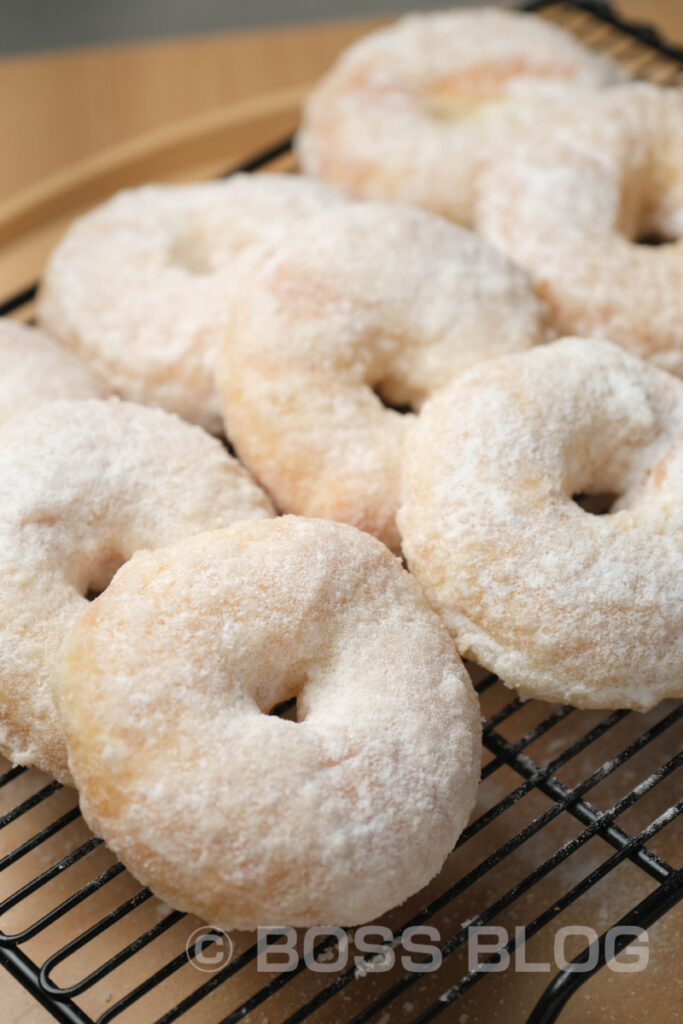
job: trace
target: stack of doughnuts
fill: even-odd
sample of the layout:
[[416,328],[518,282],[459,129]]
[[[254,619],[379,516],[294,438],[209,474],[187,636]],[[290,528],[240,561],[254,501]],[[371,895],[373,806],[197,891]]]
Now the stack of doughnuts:
[[0,748],[14,763],[35,765],[78,789],[84,817],[134,873],[170,904],[223,926],[362,924],[406,899],[436,875],[467,821],[476,797],[481,746],[479,705],[461,656],[481,665],[524,696],[593,708],[646,708],[683,693],[683,254],[683,100],[679,91],[626,83],[615,64],[586,50],[561,29],[527,15],[490,10],[411,16],[353,46],[310,96],[297,144],[304,175],[249,174],[197,185],[148,185],[118,194],[71,226],[49,260],[38,299],[38,328],[0,321]]

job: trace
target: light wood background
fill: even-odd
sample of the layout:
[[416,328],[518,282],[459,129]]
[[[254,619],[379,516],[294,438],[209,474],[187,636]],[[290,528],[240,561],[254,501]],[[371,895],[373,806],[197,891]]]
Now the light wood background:
[[[0,138],[3,144],[0,165],[0,205],[41,186],[44,181],[127,140],[144,140],[145,136],[266,92],[311,82],[324,70],[343,47],[381,22],[379,18],[270,30],[249,31],[205,37],[8,58],[0,63]],[[671,41],[683,46],[683,4],[678,0],[621,0],[615,5],[625,16],[655,25]],[[0,969],[0,1020],[5,1024],[46,1024],[52,1019],[10,976]]]

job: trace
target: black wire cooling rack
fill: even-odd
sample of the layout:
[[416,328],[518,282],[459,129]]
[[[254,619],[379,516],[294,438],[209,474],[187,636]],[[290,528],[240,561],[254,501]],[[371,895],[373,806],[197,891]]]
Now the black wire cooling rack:
[[[655,1021],[679,1019],[662,1002],[679,966],[678,931],[683,925],[674,908],[683,894],[680,863],[682,802],[674,773],[683,763],[683,705],[666,704],[647,714],[582,712],[568,707],[516,700],[494,676],[477,682],[485,714],[483,779],[476,812],[441,874],[422,892],[384,918],[398,951],[407,927],[436,927],[442,964],[430,973],[400,963],[381,973],[372,954],[343,968],[334,966],[343,945],[353,947],[354,931],[321,936],[311,952],[317,964],[333,968],[329,974],[312,970],[300,954],[292,971],[258,971],[260,954],[278,943],[277,935],[234,934],[232,956],[198,969],[208,948],[225,949],[219,934],[192,941],[198,922],[167,907],[138,885],[82,822],[75,793],[29,769],[11,768],[0,781],[0,961],[59,1022],[229,1024],[245,1020],[262,1024],[388,1024],[425,1024],[438,1016],[461,1023],[550,1024],[564,1010],[563,1020],[602,1021],[636,1018],[629,1008],[648,977]],[[565,0],[541,0],[525,5],[571,30],[586,44],[619,60],[632,75],[663,84],[683,84],[683,52],[667,44],[650,28],[623,22],[608,5]],[[613,924],[649,929],[651,959],[645,974],[617,974],[605,960],[625,948],[633,936],[623,934],[614,947],[608,944]],[[518,964],[496,971],[507,955],[544,963],[561,927],[591,926],[588,938],[574,934],[563,949],[566,965],[527,973]],[[475,926],[496,926],[500,949],[472,963],[469,950]],[[242,170],[280,166],[292,149],[288,140],[255,157]],[[20,312],[36,294],[33,287],[3,302],[0,313]]]

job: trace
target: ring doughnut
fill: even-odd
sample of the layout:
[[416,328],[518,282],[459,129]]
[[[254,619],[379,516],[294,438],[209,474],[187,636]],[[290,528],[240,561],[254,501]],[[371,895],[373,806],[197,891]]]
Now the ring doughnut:
[[155,185],[125,191],[74,222],[50,258],[38,300],[38,320],[51,333],[76,350],[123,398],[162,407],[219,434],[221,423],[213,382],[215,355],[224,334],[236,259],[253,243],[279,237],[314,212],[342,199],[333,189],[295,175],[237,174],[225,180],[192,185]]
[[72,352],[59,344],[44,332],[7,318],[0,318],[0,425],[13,417],[22,415],[43,403],[60,399],[105,398],[108,388]]
[[406,206],[368,202],[343,204],[316,217],[276,245],[261,250],[243,269],[232,310],[229,336],[219,361],[217,380],[229,434],[241,457],[284,511],[347,522],[375,534],[395,550],[400,543],[395,523],[402,443],[411,417],[384,406],[377,393],[392,405],[418,407],[431,392],[476,361],[545,341],[544,307],[535,297],[524,273],[472,233],[424,211]]
[[[402,503],[398,518],[405,555],[433,607],[441,614],[463,656],[471,657],[527,697],[566,702],[582,707],[648,709],[667,697],[683,697],[683,382],[604,340],[568,338],[520,355],[493,360],[465,373],[426,405],[406,447]],[[591,514],[571,496],[600,494],[611,507],[610,514]]]
[[[286,516],[264,522],[244,522],[152,552],[139,552],[117,575],[108,591],[78,618],[63,646],[57,697],[84,817],[137,877],[169,904],[227,928],[251,928],[276,921],[286,925],[359,924],[400,903],[437,873],[468,819],[479,775],[480,735],[478,701],[448,634],[422,597],[416,583],[382,544],[349,526]],[[269,714],[272,708],[296,696],[296,722]]]
[[34,764],[65,782],[69,781],[65,747],[53,704],[52,679],[56,655],[65,631],[86,603],[86,594],[104,589],[119,566],[139,548],[165,544],[192,533],[229,524],[234,520],[272,515],[270,501],[216,439],[165,412],[113,400],[55,401],[3,426],[0,445],[0,731],[0,748],[14,763]]
[[513,11],[488,9],[410,15],[364,38],[345,51],[330,72],[320,82],[306,103],[297,148],[305,172],[330,181],[358,197],[413,202],[464,224],[471,225],[476,179],[485,162],[504,152],[521,128],[537,118],[540,111],[574,93],[604,86],[623,77],[615,63],[584,48],[572,35],[545,20]]
[[[531,133],[503,165],[492,166],[482,178],[477,218],[481,232],[530,271],[542,296],[548,300],[559,332],[607,338],[683,377],[683,145],[683,92],[635,82],[595,94],[562,115],[561,127]],[[669,241],[665,245],[637,244],[641,241]]]

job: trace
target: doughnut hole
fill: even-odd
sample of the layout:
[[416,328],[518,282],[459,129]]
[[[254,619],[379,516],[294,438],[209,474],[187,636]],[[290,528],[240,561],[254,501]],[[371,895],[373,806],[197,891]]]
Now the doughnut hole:
[[649,231],[633,239],[635,244],[645,246],[656,247],[671,244],[679,240],[677,237],[665,237],[663,234],[651,231]]
[[457,371],[453,369],[449,370],[443,360],[443,350],[437,355],[441,343],[438,339],[434,339],[434,350],[420,343],[420,330],[414,326],[410,336],[411,344],[406,345],[406,336],[401,333],[400,327],[395,327],[390,336],[388,331],[378,337],[369,332],[366,351],[370,350],[363,373],[363,381],[385,408],[403,415],[418,413],[427,398]]
[[683,153],[674,153],[667,151],[674,146],[665,145],[653,149],[645,167],[631,173],[624,182],[621,200],[620,225],[622,232],[634,245],[648,247],[668,246],[677,243],[683,234],[683,186],[679,181],[680,173],[677,169],[683,159]]
[[168,254],[168,262],[170,266],[176,267],[194,276],[206,276],[211,274],[215,271],[215,267],[207,240],[201,231],[187,232],[178,233],[173,239]]
[[482,103],[488,101],[494,101],[500,97],[500,92],[496,95],[487,95],[477,94],[476,90],[466,88],[466,83],[459,80],[459,76],[454,75],[427,83],[421,96],[422,108],[433,120],[451,122],[461,120],[476,114]]
[[611,512],[615,503],[622,495],[609,491],[604,492],[590,493],[591,492],[573,493],[572,500],[587,513],[594,515],[605,515]]
[[128,559],[116,549],[108,547],[101,551],[93,558],[88,560],[90,563],[75,584],[76,589],[87,601],[92,602],[106,590],[116,573]]
[[481,60],[469,67],[443,75],[436,76],[425,82],[422,89],[422,102],[427,113],[436,120],[454,121],[475,115],[484,106],[504,101],[515,79],[541,79],[540,88],[543,78],[553,80],[565,78],[570,81],[573,72],[571,67],[559,65],[555,62],[545,62],[518,56],[487,61]]
[[308,680],[307,673],[287,673],[286,677],[278,678],[277,667],[271,664],[264,674],[267,679],[266,683],[261,680],[254,689],[248,688],[251,698],[261,714],[295,724],[304,721],[305,715],[303,692]]
[[615,513],[628,488],[626,482],[629,476],[629,465],[613,466],[608,464],[603,467],[594,467],[592,472],[580,474],[572,473],[567,477],[563,490],[567,498],[584,513],[593,516],[605,516]]
[[578,422],[577,405],[568,404],[565,423],[567,436],[556,453],[556,466],[563,466],[563,474],[558,483],[566,501],[578,507],[579,513],[602,517],[616,514],[629,506],[640,488],[645,465],[643,453],[659,440],[662,428],[660,420],[653,412],[649,398],[638,381],[608,372],[605,363],[595,363],[605,375],[600,385],[605,393],[582,422]]
[[374,385],[372,390],[385,408],[392,410],[402,415],[410,414],[414,411],[411,403],[404,403],[394,402],[387,396],[383,394],[381,385]]
[[296,723],[299,721],[299,710],[296,696],[278,703],[272,707],[268,714],[282,719]]
[[379,401],[384,408],[406,416],[418,411],[423,403],[428,390],[423,378],[430,369],[428,360],[424,361],[424,352],[419,351],[412,353],[411,366],[402,365],[406,361],[401,352],[402,346],[398,331],[377,331],[369,330],[366,336],[363,355],[365,364],[361,372],[363,382]]

